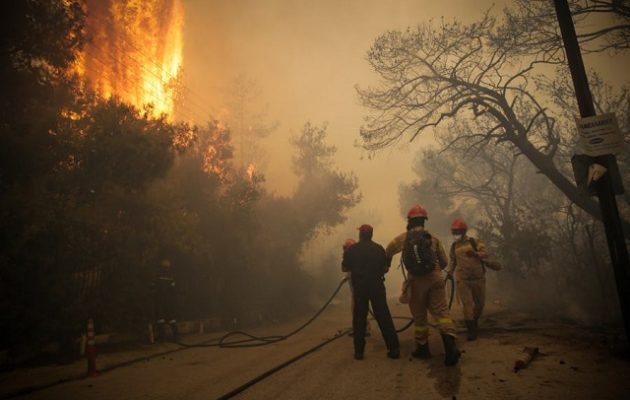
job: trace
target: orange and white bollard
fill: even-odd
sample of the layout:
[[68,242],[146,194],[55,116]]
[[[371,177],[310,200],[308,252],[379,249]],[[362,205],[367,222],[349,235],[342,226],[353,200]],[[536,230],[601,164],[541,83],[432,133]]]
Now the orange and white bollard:
[[93,377],[98,376],[98,373],[96,369],[96,352],[95,341],[94,324],[92,319],[88,319],[87,326],[87,334],[86,349],[85,351],[87,359],[87,377]]

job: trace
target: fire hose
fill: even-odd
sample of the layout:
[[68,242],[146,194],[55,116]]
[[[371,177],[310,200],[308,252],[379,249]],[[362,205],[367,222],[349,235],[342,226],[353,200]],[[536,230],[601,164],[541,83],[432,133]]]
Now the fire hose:
[[[347,278],[343,278],[331,296],[319,310],[306,322],[286,335],[257,336],[241,331],[231,331],[220,337],[207,340],[197,344],[188,344],[180,342],[176,342],[181,348],[165,351],[157,354],[136,358],[98,370],[101,374],[109,371],[173,353],[189,348],[208,347],[230,348],[263,346],[285,340],[301,331],[309,325],[325,310],[340,291]],[[232,397],[265,378],[337,339],[350,333],[351,329],[338,332],[332,337],[314,347],[274,368],[267,371],[237,388],[222,396],[218,399],[228,399]],[[86,377],[82,374],[76,376],[58,380],[50,383],[28,387],[1,397],[7,399],[28,394],[50,388],[61,384],[83,379]],[[398,334],[412,325],[413,319],[406,317],[392,317],[396,319],[410,319],[409,323],[397,330]],[[228,341],[232,336],[245,336],[245,339]]]
[[450,310],[452,306],[453,301],[455,292],[455,282],[453,276],[449,274],[445,279],[445,284],[447,284],[450,280],[451,286],[450,284],[451,287],[449,299],[448,308]]
[[349,329],[343,332],[340,332],[334,336],[293,358],[269,370],[268,370],[254,378],[225,394],[217,398],[217,400],[226,400],[231,398],[242,392],[248,388],[268,377],[280,370],[295,362],[313,352],[321,348],[335,340],[348,334],[350,331]]
[[[349,279],[343,278],[327,302],[308,321],[287,335],[277,335],[273,336],[259,337],[240,331],[229,332],[225,335],[218,339],[214,339],[215,343],[196,345],[182,345],[188,347],[211,347],[213,346],[226,348],[262,346],[284,340],[302,330],[317,318],[331,302],[338,293],[343,285]],[[352,329],[346,329],[345,331],[339,332],[334,336],[293,358],[261,374],[247,382],[225,394],[217,398],[217,400],[226,400],[235,396],[278,371],[332,342],[337,339],[350,333]],[[249,338],[225,343],[225,340],[233,335],[242,335]],[[397,330],[397,333],[404,331],[413,324],[413,319],[408,317],[392,317],[396,319],[406,318],[411,320],[405,326]],[[372,310],[368,312],[373,316]],[[247,343],[252,341],[257,343]]]
[[[189,348],[202,347],[217,347],[224,348],[253,347],[266,345],[285,340],[299,332],[312,323],[328,306],[336,296],[347,279],[343,278],[333,293],[323,306],[306,322],[291,332],[285,335],[257,336],[241,331],[235,331],[229,332],[220,337],[207,340],[198,344],[189,344],[177,342],[180,348],[145,357],[141,357],[99,370],[102,373],[168,354]],[[303,353],[264,373],[224,395],[219,399],[228,399],[232,397],[265,378],[285,367],[300,359],[337,339],[350,333],[350,328],[344,331],[340,331],[334,336]],[[85,378],[82,374],[75,377],[60,380],[47,384],[29,387],[2,397],[3,398],[10,398],[42,390],[65,383]],[[229,338],[238,335],[246,337],[246,339],[228,341]],[[413,321],[411,322],[396,332],[401,332],[409,327]]]
[[[230,348],[263,346],[285,340],[299,332],[312,323],[328,306],[336,296],[347,279],[343,278],[338,285],[331,296],[317,312],[308,320],[303,324],[289,333],[284,335],[256,336],[243,331],[231,331],[220,337],[211,339],[198,344],[189,344],[177,342],[178,345],[185,347],[213,347]],[[228,339],[235,336],[242,336],[247,338],[229,341]]]
[[[182,347],[209,347],[232,348],[254,347],[263,346],[283,341],[296,334],[301,331],[313,322],[329,305],[339,292],[344,283],[346,283],[347,278],[343,278],[328,300],[324,304],[312,317],[300,326],[289,333],[284,335],[258,336],[242,331],[231,331],[220,337],[207,340],[198,344],[188,344],[179,342],[175,342]],[[409,322],[401,328],[395,331],[399,333],[409,328],[413,323],[413,319],[408,317],[394,317],[394,319],[409,319]],[[241,336],[246,338],[228,341],[228,339]],[[372,312],[369,313],[373,316]]]

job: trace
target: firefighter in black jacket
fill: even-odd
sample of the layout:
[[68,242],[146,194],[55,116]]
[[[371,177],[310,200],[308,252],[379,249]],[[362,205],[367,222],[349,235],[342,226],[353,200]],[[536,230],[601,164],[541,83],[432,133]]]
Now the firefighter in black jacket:
[[352,276],[353,299],[355,304],[353,312],[354,352],[354,359],[363,360],[365,344],[366,322],[369,304],[371,303],[374,314],[388,349],[387,356],[394,359],[399,358],[399,341],[387,303],[384,283],[384,274],[389,270],[389,261],[382,246],[372,241],[373,229],[370,225],[362,225],[359,229],[359,242],[350,247],[344,252],[342,265],[344,269],[350,272]]

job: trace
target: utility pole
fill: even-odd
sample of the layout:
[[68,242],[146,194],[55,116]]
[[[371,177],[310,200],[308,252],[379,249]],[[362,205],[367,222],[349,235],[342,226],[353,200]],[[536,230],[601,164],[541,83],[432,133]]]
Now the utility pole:
[[[626,336],[626,340],[630,340],[630,264],[629,257],[610,172],[606,172],[599,180],[594,183],[602,214],[602,221],[604,225],[619,298]],[[561,31],[565,50],[575,90],[581,118],[595,116],[596,114],[573,22],[567,0],[554,0],[557,17]],[[611,170],[610,166],[616,167],[616,160],[613,154],[601,157],[593,157],[591,163],[608,164],[608,170]]]

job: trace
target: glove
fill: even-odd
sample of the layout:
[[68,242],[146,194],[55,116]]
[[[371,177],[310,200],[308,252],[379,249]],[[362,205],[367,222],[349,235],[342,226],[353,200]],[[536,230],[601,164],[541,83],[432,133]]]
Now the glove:
[[467,252],[465,253],[467,257],[477,257],[477,252],[476,252],[473,250],[467,250],[469,251],[465,251]]

